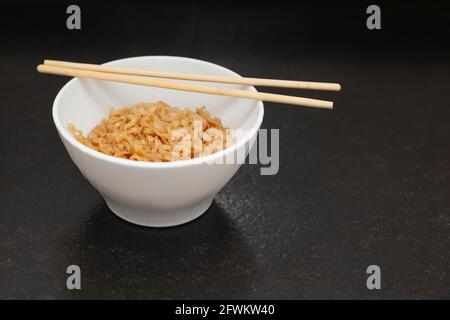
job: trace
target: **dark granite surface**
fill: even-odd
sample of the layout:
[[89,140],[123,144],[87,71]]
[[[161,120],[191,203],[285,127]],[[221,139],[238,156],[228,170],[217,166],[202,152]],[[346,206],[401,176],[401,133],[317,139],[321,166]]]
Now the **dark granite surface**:
[[[127,4],[108,2],[96,6],[82,1],[82,31],[65,30],[66,4],[49,2],[39,5],[13,4],[9,1],[0,6],[0,75],[0,148],[0,298],[361,298],[450,298],[450,183],[449,131],[450,109],[449,10],[440,3],[419,7],[404,5],[382,7],[382,30],[372,32],[365,28],[365,4],[351,3],[306,5],[251,3],[245,5],[194,3]],[[186,56],[214,62],[248,76],[338,81],[344,86],[341,93],[297,92],[304,95],[336,100],[334,111],[313,110],[267,103],[263,128],[280,128],[280,172],[274,176],[259,176],[259,166],[243,166],[229,184],[219,193],[210,209],[200,218],[186,225],[165,229],[143,228],[124,222],[111,213],[100,196],[81,175],[71,161],[58,137],[51,118],[51,107],[54,97],[67,79],[37,74],[34,67],[44,58],[75,60],[99,63],[124,57],[157,54]],[[366,267],[373,264],[380,265],[382,274],[382,290],[370,292],[366,287]],[[78,264],[82,270],[82,291],[66,290],[66,266]],[[273,92],[293,93],[287,89]]]

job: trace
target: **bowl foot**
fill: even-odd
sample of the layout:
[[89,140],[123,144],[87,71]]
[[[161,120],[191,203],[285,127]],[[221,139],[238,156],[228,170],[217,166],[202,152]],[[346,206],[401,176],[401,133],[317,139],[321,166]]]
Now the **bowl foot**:
[[202,215],[210,206],[213,200],[213,196],[195,205],[175,210],[162,210],[158,211],[141,209],[130,208],[106,198],[105,201],[110,210],[116,215],[122,219],[134,224],[147,227],[168,227],[180,225],[191,221]]

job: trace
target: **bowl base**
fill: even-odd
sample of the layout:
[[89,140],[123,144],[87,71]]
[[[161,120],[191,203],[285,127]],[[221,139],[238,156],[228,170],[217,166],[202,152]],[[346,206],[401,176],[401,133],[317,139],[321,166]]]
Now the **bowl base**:
[[126,207],[105,197],[105,202],[109,208],[115,215],[128,222],[142,226],[149,227],[168,227],[180,225],[191,221],[202,215],[211,205],[214,198],[213,196],[196,205],[174,210],[151,211]]

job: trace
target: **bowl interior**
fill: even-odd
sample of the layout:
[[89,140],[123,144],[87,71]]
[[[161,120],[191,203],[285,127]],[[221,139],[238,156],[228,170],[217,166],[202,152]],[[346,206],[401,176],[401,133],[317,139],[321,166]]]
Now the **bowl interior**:
[[[187,107],[192,109],[203,106],[214,116],[218,116],[227,128],[249,130],[256,127],[262,119],[263,109],[262,103],[252,100],[193,93],[159,88],[85,79],[72,79],[59,93],[54,106],[54,118],[59,130],[73,143],[78,144],[67,129],[68,124],[72,123],[86,134],[103,119],[107,117],[109,107],[120,108],[141,102],[153,102],[161,100],[171,105],[182,108]],[[217,65],[199,60],[178,57],[156,56],[148,56],[118,60],[104,64],[112,66],[135,68],[172,72],[230,76],[238,76],[236,73]],[[219,87],[225,87],[256,91],[253,87],[215,83],[211,84],[192,81],[170,80],[196,84],[211,85]]]

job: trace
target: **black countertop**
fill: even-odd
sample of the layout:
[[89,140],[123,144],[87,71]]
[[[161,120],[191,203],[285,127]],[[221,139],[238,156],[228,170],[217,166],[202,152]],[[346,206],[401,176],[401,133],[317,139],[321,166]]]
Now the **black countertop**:
[[[215,4],[180,2],[149,5],[106,2],[96,6],[81,1],[82,31],[68,31],[65,26],[67,4],[51,1],[36,5],[4,3],[1,7],[0,35],[2,40],[0,56],[1,90],[0,147],[0,298],[286,298],[290,299],[311,298],[450,298],[450,200],[449,126],[450,110],[449,10],[438,3],[427,7],[382,5],[382,30],[370,31],[365,27],[366,5],[352,3],[301,5],[251,2],[240,6],[227,2]],[[52,100],[67,79],[36,73],[35,66],[45,58],[99,63],[124,57],[159,54],[185,56],[211,61],[248,76],[341,82],[343,90],[339,93],[294,92],[309,96],[335,100],[333,112],[266,103],[263,128],[280,128],[280,170],[276,176],[260,176],[258,165],[244,165],[232,180],[217,196],[211,208],[199,219],[182,226],[163,229],[143,228],[124,222],[111,213],[98,193],[81,175],[70,159],[58,137],[51,116]],[[74,263],[82,269],[82,290],[69,291],[66,287],[66,267]],[[381,266],[382,289],[370,291],[366,286],[366,268],[373,264]],[[291,90],[272,90],[288,94]]]

